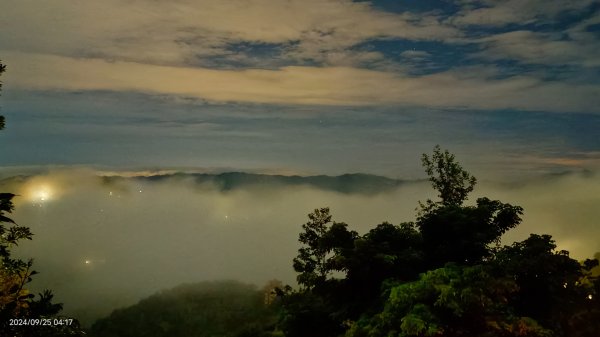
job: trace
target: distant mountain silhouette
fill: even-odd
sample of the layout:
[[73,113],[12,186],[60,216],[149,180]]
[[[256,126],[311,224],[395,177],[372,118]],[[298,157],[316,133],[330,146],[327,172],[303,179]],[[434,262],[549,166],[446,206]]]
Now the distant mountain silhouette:
[[210,183],[215,185],[222,191],[229,191],[252,186],[306,186],[331,191],[348,194],[374,194],[391,191],[402,185],[410,182],[374,175],[357,173],[353,174],[345,174],[338,176],[317,175],[313,176],[296,176],[272,175],[237,172],[227,172],[218,174],[196,173],[182,173],[166,174],[128,178],[114,176],[104,178],[109,182],[120,179],[133,179],[139,181],[155,182],[164,181],[172,179],[182,180],[191,178],[198,184]]

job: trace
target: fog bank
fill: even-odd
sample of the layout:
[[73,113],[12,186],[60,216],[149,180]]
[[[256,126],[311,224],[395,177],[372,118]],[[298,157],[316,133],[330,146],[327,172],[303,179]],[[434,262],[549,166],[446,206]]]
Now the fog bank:
[[[379,192],[358,188],[339,191],[336,187],[306,184],[268,183],[270,179],[259,176],[255,184],[230,184],[227,189],[209,179],[201,181],[190,175],[155,178],[103,178],[96,171],[81,169],[64,169],[31,176],[6,178],[0,182],[0,190],[18,194],[13,218],[21,225],[29,226],[35,235],[33,241],[21,244],[17,250],[20,257],[34,257],[37,272],[31,287],[38,289],[48,288],[53,290],[58,301],[65,303],[65,313],[77,316],[87,323],[117,307],[131,304],[159,290],[187,282],[221,279],[234,279],[261,285],[273,277],[293,284],[295,277],[291,262],[299,247],[297,239],[307,214],[317,207],[330,207],[335,221],[348,223],[350,228],[362,234],[383,221],[395,223],[414,220],[417,201],[436,196],[426,181],[402,183]],[[481,182],[470,200],[483,196],[525,207],[524,223],[506,235],[505,243],[524,239],[531,233],[547,233],[554,236],[560,248],[570,250],[574,258],[590,257],[600,249],[600,208],[600,176],[596,174],[569,174],[560,176],[542,176],[535,179],[508,184],[499,182]],[[365,184],[359,177],[346,184]]]

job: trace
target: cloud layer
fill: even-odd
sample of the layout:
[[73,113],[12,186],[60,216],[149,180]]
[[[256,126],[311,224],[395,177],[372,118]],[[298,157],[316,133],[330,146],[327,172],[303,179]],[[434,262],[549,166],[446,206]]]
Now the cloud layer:
[[[183,282],[220,279],[235,279],[261,284],[274,277],[293,284],[295,275],[290,264],[299,247],[297,236],[309,212],[318,207],[330,206],[335,220],[346,222],[361,234],[383,221],[397,223],[414,220],[416,202],[434,196],[427,182],[402,185],[397,189],[377,194],[346,194],[303,186],[257,185],[223,191],[218,186],[196,183],[186,175],[159,181],[127,179],[109,182],[100,178],[94,170],[56,170],[27,178],[4,180],[0,189],[19,193],[14,217],[20,224],[30,226],[35,235],[34,240],[20,245],[18,251],[21,256],[35,258],[36,269],[42,273],[36,276],[35,287],[54,289],[59,301],[65,301],[67,312],[76,314],[87,322],[119,306],[127,305],[162,288],[171,287]],[[560,249],[569,249],[576,258],[589,257],[600,250],[597,239],[600,235],[597,224],[600,183],[597,174],[539,177],[508,185],[488,182],[480,183],[473,197],[485,196],[523,206],[525,210],[524,224],[506,236],[505,243],[524,239],[531,233],[546,233],[554,235]]]
[[416,106],[479,109],[508,109],[581,112],[597,112],[596,108],[600,105],[600,98],[595,94],[600,88],[595,85],[545,81],[528,76],[515,76],[504,79],[494,79],[494,74],[483,68],[468,68],[466,72],[455,70],[418,77],[414,77],[372,70],[342,67],[301,67],[293,66],[272,70],[249,69],[245,70],[218,70],[202,68],[184,68],[117,61],[112,63],[101,59],[78,59],[58,56],[4,53],[5,59],[16,67],[15,71],[7,77],[14,86],[24,89],[51,90],[91,90],[132,91],[156,94],[168,94],[220,102],[238,102],[317,105],[342,105],[346,106],[399,104],[407,106]]
[[[241,1],[138,1],[112,0],[94,3],[61,0],[50,2],[20,1],[1,11],[0,18],[6,28],[0,32],[1,56],[11,69],[7,76],[14,88],[44,90],[92,90],[133,91],[191,97],[219,102],[250,102],[311,105],[394,105],[478,109],[512,109],[544,111],[597,113],[599,83],[588,75],[600,66],[597,55],[600,51],[600,43],[592,28],[598,25],[597,1],[454,1],[452,11],[435,10],[420,11],[408,7],[393,12],[370,2],[298,0],[277,2],[263,0]],[[469,49],[452,55],[450,59],[434,59],[435,55],[457,48]],[[431,72],[426,64],[438,70]]]

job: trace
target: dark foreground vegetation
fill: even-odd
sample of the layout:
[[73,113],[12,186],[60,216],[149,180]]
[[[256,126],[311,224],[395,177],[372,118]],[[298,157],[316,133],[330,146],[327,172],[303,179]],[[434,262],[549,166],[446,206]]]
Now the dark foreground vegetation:
[[395,225],[384,222],[363,235],[350,230],[346,224],[334,222],[326,207],[310,214],[299,240],[303,244],[293,266],[298,273],[299,290],[287,289],[281,293],[283,303],[279,328],[287,337],[314,336],[346,336],[350,337],[383,336],[487,336],[491,337],[520,336],[588,337],[597,336],[600,330],[600,280],[597,272],[598,260],[575,261],[567,251],[557,251],[555,243],[550,236],[533,234],[526,240],[507,246],[500,246],[501,235],[521,224],[522,207],[480,197],[472,206],[465,203],[477,180],[457,163],[453,155],[436,147],[432,156],[423,155],[423,164],[433,186],[438,193],[439,200],[420,203],[415,221]]
[[233,281],[224,281],[182,285],[170,290],[161,292],[141,301],[137,304],[127,308],[114,311],[109,317],[99,320],[92,326],[91,335],[99,337],[126,336],[145,336],[149,337],[170,336],[195,336],[199,337],[220,336],[254,336],[265,330],[273,330],[276,326],[279,308],[277,304],[269,302],[269,297],[264,297],[272,288],[260,290],[253,286]]

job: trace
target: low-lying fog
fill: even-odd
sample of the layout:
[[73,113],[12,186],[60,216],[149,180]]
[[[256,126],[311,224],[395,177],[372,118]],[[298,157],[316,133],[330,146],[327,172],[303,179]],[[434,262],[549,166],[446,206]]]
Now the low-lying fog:
[[[115,179],[107,181],[91,170],[60,170],[27,177],[0,180],[0,191],[18,194],[13,218],[21,225],[29,226],[35,234],[32,241],[22,243],[16,251],[22,258],[33,257],[38,272],[31,286],[34,290],[53,289],[57,300],[65,303],[65,313],[77,316],[86,324],[118,307],[130,304],[161,289],[172,287],[181,283],[220,279],[235,279],[260,285],[275,277],[293,285],[295,278],[291,262],[299,247],[297,239],[307,214],[317,207],[330,206],[335,220],[348,223],[351,228],[362,234],[383,221],[395,223],[414,220],[417,201],[436,196],[426,181],[406,183],[379,193],[347,193],[307,185],[265,184],[243,185],[226,189],[209,182],[200,183],[186,175],[161,180]],[[485,196],[525,207],[524,223],[504,237],[506,243],[526,238],[531,232],[553,234],[561,249],[570,250],[573,257],[581,259],[600,251],[600,174],[571,174],[560,176],[547,176],[532,180],[508,184],[480,182],[470,200]]]

